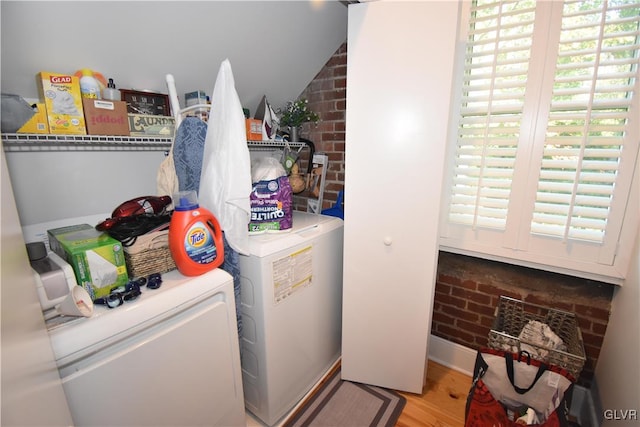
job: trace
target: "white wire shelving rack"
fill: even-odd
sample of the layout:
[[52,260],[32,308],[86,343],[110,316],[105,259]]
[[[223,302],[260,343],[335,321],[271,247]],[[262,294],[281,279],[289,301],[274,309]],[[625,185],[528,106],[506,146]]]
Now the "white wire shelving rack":
[[[171,146],[173,138],[160,136],[112,136],[90,135],[19,134],[3,133],[2,140],[4,151],[9,152],[22,151],[26,152],[45,151],[163,151],[167,152]],[[288,143],[281,141],[247,141],[249,148],[253,150],[263,150],[284,149]],[[290,148],[299,151],[307,145],[303,142],[288,142]]]

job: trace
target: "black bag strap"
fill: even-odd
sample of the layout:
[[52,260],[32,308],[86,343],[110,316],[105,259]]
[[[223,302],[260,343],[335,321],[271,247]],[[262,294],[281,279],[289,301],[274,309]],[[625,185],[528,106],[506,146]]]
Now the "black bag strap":
[[[547,370],[547,366],[544,364],[540,364],[538,371],[533,381],[529,387],[525,388],[521,388],[515,385],[514,361],[511,353],[506,351],[505,355],[506,367],[507,373],[509,380],[515,391],[519,394],[524,394],[532,389],[543,374]],[[529,357],[527,364],[530,364],[530,357],[527,353],[528,359]]]

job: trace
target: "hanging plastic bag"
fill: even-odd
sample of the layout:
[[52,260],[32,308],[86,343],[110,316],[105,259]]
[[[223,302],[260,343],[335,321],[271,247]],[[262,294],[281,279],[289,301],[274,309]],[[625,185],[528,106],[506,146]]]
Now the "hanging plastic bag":
[[[173,156],[173,142],[172,144],[169,153],[160,164],[157,172],[156,183],[158,195],[175,194],[178,190],[179,186]],[[173,209],[173,204],[168,208]]]
[[231,248],[243,255],[250,254],[247,226],[250,214],[249,194],[251,190],[251,179],[250,156],[246,140],[246,124],[239,98],[235,89],[234,79],[229,60],[223,60],[216,81],[212,97],[212,103],[204,147],[202,168],[198,196],[200,205],[212,212],[217,219]]
[[254,234],[269,232],[276,232],[289,231],[292,227],[292,189],[285,170],[278,159],[268,156],[256,161],[252,168],[252,174],[253,188],[250,196],[251,212],[251,217],[249,225],[249,233]]

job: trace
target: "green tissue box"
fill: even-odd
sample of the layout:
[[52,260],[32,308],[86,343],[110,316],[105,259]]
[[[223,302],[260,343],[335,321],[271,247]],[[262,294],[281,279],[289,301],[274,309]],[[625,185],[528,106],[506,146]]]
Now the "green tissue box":
[[113,288],[124,285],[128,282],[128,277],[123,247],[121,243],[107,234],[96,230],[88,224],[75,225],[48,230],[49,245],[52,251],[68,262],[73,268],[78,284],[87,290],[93,300],[108,295]]

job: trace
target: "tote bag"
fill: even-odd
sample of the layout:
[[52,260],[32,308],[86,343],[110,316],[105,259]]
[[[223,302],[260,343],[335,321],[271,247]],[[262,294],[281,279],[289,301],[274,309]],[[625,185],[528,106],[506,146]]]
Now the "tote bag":
[[464,427],[508,426],[506,427],[525,425],[551,427],[567,426],[568,406],[571,396],[574,379],[566,370],[534,360],[525,352],[518,354],[490,349],[482,349],[478,351],[474,371],[474,378],[467,402]]

